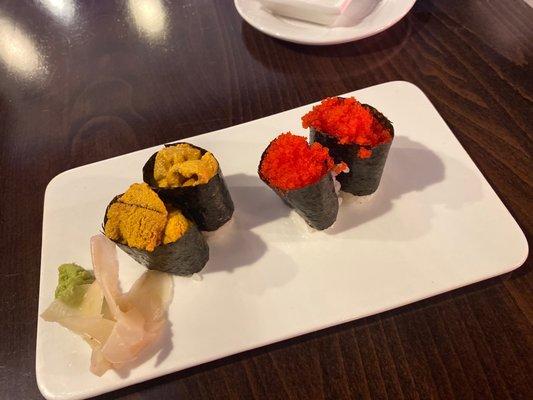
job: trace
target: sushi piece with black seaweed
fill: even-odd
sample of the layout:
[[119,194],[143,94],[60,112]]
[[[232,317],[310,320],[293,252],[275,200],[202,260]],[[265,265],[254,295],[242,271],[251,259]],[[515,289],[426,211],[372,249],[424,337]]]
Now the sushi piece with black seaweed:
[[391,122],[382,114],[372,106],[360,103],[353,98],[334,97],[325,99],[302,118],[303,128],[310,128],[310,141],[319,143],[328,148],[336,163],[345,162],[350,170],[337,178],[341,184],[341,190],[359,196],[372,194],[376,191],[379,185],[387,157],[394,135],[394,130]]
[[309,145],[305,137],[293,135],[289,132],[282,134],[271,142],[262,155],[258,170],[259,176],[281,199],[291,207],[312,227],[318,230],[323,230],[329,227],[336,221],[339,205],[334,183],[334,174],[340,172],[345,165],[335,165],[333,159],[329,156],[328,149],[317,143]]
[[132,184],[124,194],[116,196],[110,203],[106,209],[103,226],[105,235],[112,240],[124,251],[139,263],[150,269],[186,276],[200,271],[206,264],[209,258],[209,249],[204,237],[195,225],[183,215],[179,209],[165,205],[155,192],[145,183],[139,184]]
[[218,162],[212,154],[206,150],[188,143],[175,143],[166,145],[163,149],[152,155],[143,167],[143,180],[165,201],[177,207],[203,231],[214,231],[231,219],[234,211],[234,205]]

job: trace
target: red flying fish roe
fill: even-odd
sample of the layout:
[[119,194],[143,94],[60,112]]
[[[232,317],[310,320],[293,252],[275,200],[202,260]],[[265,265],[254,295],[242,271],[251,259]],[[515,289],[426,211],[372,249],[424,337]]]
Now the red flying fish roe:
[[282,190],[287,190],[301,188],[318,181],[329,171],[335,166],[333,160],[329,155],[329,150],[318,143],[314,143],[309,145],[305,137],[293,135],[289,132],[280,135],[271,142],[260,166],[260,173],[270,185]]
[[319,105],[314,106],[312,110],[302,117],[302,124],[304,128],[312,127],[319,131],[338,138],[339,144],[357,144],[367,148],[359,152],[359,158],[368,158],[372,154],[371,148],[383,143],[387,143],[391,141],[392,137],[389,131],[383,128],[379,121],[375,119],[369,110],[364,107],[356,100],[353,97],[344,99],[336,97],[324,99]]

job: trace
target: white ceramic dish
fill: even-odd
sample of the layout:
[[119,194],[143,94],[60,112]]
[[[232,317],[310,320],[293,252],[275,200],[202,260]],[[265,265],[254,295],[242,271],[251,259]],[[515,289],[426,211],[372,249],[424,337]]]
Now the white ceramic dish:
[[[346,198],[341,207],[337,222],[328,231],[311,233],[259,179],[256,172],[260,155],[271,139],[284,130],[305,134],[299,119],[309,109],[309,105],[237,126],[195,137],[188,140],[214,152],[219,159],[236,206],[234,221],[208,238],[212,257],[202,273],[203,281],[176,277],[174,298],[169,313],[171,330],[163,339],[161,354],[143,357],[144,362],[122,376],[112,371],[99,378],[89,372],[90,350],[83,340],[56,324],[38,320],[36,355],[36,375],[40,390],[47,399],[78,399],[96,395],[233,354],[394,308],[513,270],[523,263],[528,253],[528,243],[519,227],[427,98],[417,87],[405,82],[392,82],[345,94],[375,106],[394,122],[396,134],[378,193],[367,199]],[[74,261],[90,268],[89,238],[99,231],[105,208],[110,199],[133,182],[141,180],[141,167],[157,147],[86,165],[60,174],[50,182],[45,194],[39,303],[39,314],[52,302],[59,264]],[[144,269],[119,250],[121,280],[125,291]]]
[[234,0],[236,8],[243,19],[252,26],[262,32],[278,39],[301,44],[320,45],[328,45],[349,42],[365,38],[381,32],[389,28],[403,18],[415,4],[416,0],[368,0],[352,1],[346,10],[333,25],[329,27],[282,17],[271,13],[264,8],[258,0]]

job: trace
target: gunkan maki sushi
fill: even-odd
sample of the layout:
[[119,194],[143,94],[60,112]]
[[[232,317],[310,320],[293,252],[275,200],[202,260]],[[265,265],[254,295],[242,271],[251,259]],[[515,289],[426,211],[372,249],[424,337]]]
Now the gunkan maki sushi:
[[234,205],[224,180],[220,166],[214,155],[206,150],[188,143],[165,144],[165,147],[152,155],[143,168],[143,180],[167,202],[181,209],[185,215],[196,223],[201,231],[214,231],[231,219],[234,211]]
[[112,240],[124,251],[141,264],[148,268],[180,275],[190,275],[199,271],[204,267],[209,258],[209,249],[203,236],[194,223],[187,219],[179,209],[164,203],[154,191],[145,183],[134,183],[124,194],[116,196],[107,207],[104,219],[104,232],[107,237]]
[[394,135],[394,130],[390,121],[376,109],[369,105],[360,103],[353,98],[332,97],[324,100],[302,117],[302,124],[304,128],[310,128],[310,142],[317,142],[328,148],[332,157],[337,163],[342,162],[346,163],[349,169],[348,173],[340,175],[338,179],[341,184],[341,190],[357,195],[368,195],[376,191],[379,185],[386,160]]
[[339,205],[338,199],[334,185],[334,175],[343,170],[345,165],[335,165],[334,160],[330,156],[327,148],[318,143],[309,144],[305,137],[293,135],[289,132],[280,135],[270,143],[262,155],[258,171],[260,178],[271,188],[312,227],[318,230],[322,230],[331,226],[336,221]]

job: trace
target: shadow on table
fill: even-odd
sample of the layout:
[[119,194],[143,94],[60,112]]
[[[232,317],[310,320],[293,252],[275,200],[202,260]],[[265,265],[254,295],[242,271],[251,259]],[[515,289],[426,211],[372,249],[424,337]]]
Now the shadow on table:
[[[294,278],[297,268],[295,261],[281,248],[275,245],[268,247],[266,242],[254,232],[253,228],[260,226],[287,216],[291,210],[256,176],[241,174],[237,174],[224,177],[235,205],[235,210],[232,220],[216,231],[206,234],[210,252],[210,261],[200,274],[205,275],[222,271],[232,274],[238,268],[244,267],[239,272],[239,279],[246,283],[245,290],[255,294],[274,288],[282,286]],[[269,263],[255,263],[264,256],[268,249]]]
[[247,229],[251,229],[279,219],[289,215],[290,209],[282,203],[279,197],[264,183],[260,179],[257,175],[250,175],[241,173],[229,176],[225,178],[231,193],[235,206],[237,221]]
[[255,233],[247,229],[238,221],[238,217],[234,215],[234,219],[216,231],[207,233],[206,238],[209,246],[210,260],[201,274],[207,274],[222,271],[231,272],[237,268],[247,266],[252,264],[263,256],[267,249],[266,243]]
[[235,210],[232,220],[214,232],[207,233],[207,239],[210,249],[210,262],[204,271],[206,273],[221,271],[231,271],[239,267],[250,265],[262,257],[267,250],[267,244],[251,230],[256,227],[286,216],[290,211],[288,207],[280,206],[280,200],[273,192],[256,177],[244,174],[227,175],[225,179],[235,205]]
[[481,188],[479,180],[472,171],[456,160],[450,158],[446,159],[446,167],[440,156],[420,143],[405,137],[400,136],[395,138],[389,154],[383,177],[377,192],[370,196],[362,198],[344,194],[337,221],[326,233],[333,235],[356,227],[381,217],[392,210],[396,202],[409,193],[429,190],[432,186],[444,181],[446,174],[461,179],[461,187],[469,189],[460,192],[448,191],[444,188],[427,195],[416,205],[416,209],[410,209],[409,212],[416,212],[416,218],[399,222],[394,229],[362,232],[361,235],[377,235],[369,239],[390,240],[409,240],[422,235],[430,229],[435,206],[441,205],[453,209],[459,209],[465,204],[478,200],[481,195]]
[[[343,201],[340,207],[336,223],[324,232],[329,235],[335,235],[363,225],[390,213],[401,198],[410,193],[426,191],[444,180],[447,173],[461,180],[460,184],[454,181],[453,190],[448,191],[444,188],[440,188],[424,195],[420,202],[407,211],[416,213],[416,217],[402,223],[401,214],[395,228],[385,231],[368,229],[360,230],[359,239],[406,241],[421,236],[430,229],[435,206],[442,205],[448,208],[459,209],[465,204],[477,200],[481,195],[480,183],[472,171],[457,160],[449,158],[444,162],[440,155],[418,142],[403,136],[397,136],[391,148],[381,183],[377,192],[365,198],[357,197],[342,192]],[[237,174],[225,178],[235,203],[235,212],[233,221],[209,238],[212,248],[213,259],[225,260],[216,268],[221,269],[231,269],[252,263],[261,257],[266,251],[267,246],[251,229],[289,216],[291,209],[283,203],[275,193],[256,176],[244,174]],[[455,192],[462,187],[469,190]]]

